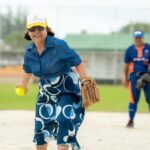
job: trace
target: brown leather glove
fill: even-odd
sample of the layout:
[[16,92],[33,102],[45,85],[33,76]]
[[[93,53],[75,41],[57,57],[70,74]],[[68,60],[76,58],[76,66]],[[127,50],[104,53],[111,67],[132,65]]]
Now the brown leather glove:
[[82,78],[81,81],[81,93],[83,101],[82,100],[82,105],[85,109],[89,107],[88,106],[93,104],[99,101],[100,101],[100,97],[98,88],[95,80],[90,77],[84,77],[86,78]]

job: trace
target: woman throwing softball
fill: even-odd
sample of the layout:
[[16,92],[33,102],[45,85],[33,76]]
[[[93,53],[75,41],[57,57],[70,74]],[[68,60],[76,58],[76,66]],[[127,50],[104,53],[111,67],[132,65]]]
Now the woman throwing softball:
[[80,95],[79,79],[76,73],[73,72],[71,68],[75,67],[77,71],[81,78],[86,78],[87,76],[81,59],[79,55],[73,50],[68,46],[66,42],[60,39],[54,37],[54,33],[50,29],[47,24],[46,18],[40,15],[33,14],[27,17],[26,28],[27,31],[25,35],[25,39],[33,41],[26,49],[24,56],[24,65],[23,63],[24,74],[22,78],[17,87],[23,87],[27,91],[29,81],[32,75],[32,74],[40,78],[39,85],[39,93],[37,97],[36,105],[35,122],[35,130],[34,141],[37,145],[36,150],[47,150],[48,142],[51,139],[57,139],[57,150],[68,150],[70,144],[72,150],[76,150],[80,149],[76,136],[79,128],[83,120],[84,116],[84,109],[82,106],[82,99]]

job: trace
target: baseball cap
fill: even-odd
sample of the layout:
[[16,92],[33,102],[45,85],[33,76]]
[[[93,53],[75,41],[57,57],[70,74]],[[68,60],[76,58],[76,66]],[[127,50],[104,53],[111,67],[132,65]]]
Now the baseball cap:
[[143,38],[144,36],[144,32],[139,30],[135,31],[134,30],[133,37],[135,38],[139,37]]
[[44,28],[48,26],[47,23],[47,19],[43,16],[41,14],[37,14],[33,13],[27,17],[26,24],[26,29],[32,28],[32,27],[36,26],[40,26],[44,27]]

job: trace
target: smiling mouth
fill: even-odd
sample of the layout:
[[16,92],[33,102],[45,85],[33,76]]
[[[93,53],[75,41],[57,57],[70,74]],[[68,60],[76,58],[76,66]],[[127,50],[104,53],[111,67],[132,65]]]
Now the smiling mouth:
[[36,38],[42,37],[40,35],[38,36],[33,36]]

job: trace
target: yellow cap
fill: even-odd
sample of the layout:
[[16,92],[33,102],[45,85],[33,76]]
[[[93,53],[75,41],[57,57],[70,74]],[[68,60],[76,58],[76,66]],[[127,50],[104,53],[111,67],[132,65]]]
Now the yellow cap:
[[40,26],[44,27],[44,28],[48,26],[47,23],[47,19],[43,16],[39,14],[32,14],[28,16],[26,22],[26,29],[32,28],[32,27],[36,26]]

